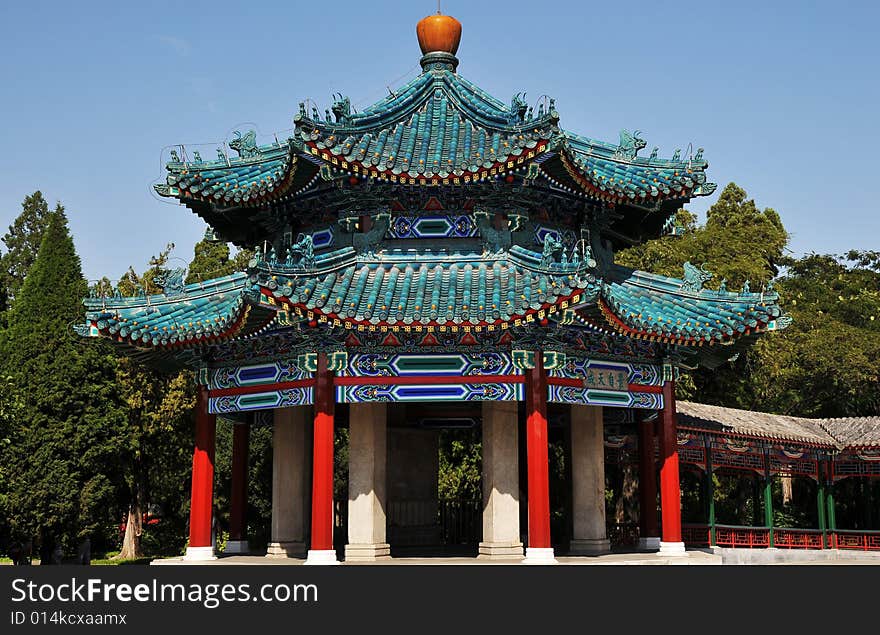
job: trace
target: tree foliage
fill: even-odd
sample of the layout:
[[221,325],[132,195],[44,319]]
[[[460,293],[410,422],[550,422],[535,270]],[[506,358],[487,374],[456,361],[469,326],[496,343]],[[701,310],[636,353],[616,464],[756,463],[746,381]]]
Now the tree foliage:
[[82,321],[82,300],[87,288],[61,206],[49,215],[49,219],[39,249],[9,314],[9,324],[0,343],[3,372],[13,379],[18,403],[16,421],[10,432],[10,444],[3,457],[9,476],[7,506],[12,534],[25,540],[39,535],[45,548],[56,541],[68,549],[85,537],[106,539],[114,520],[111,516],[115,457],[119,446],[115,430],[122,415],[115,384],[115,361],[105,345],[95,342],[83,343],[72,330],[72,324]]
[[843,256],[811,254],[795,260],[783,254],[788,237],[778,214],[772,209],[759,210],[743,189],[730,183],[707,213],[706,224],[698,225],[692,215],[682,210],[677,214],[684,233],[655,240],[619,253],[616,261],[636,268],[680,277],[684,261],[703,264],[716,275],[708,286],[717,286],[723,278],[733,290],[749,279],[753,291],[773,280],[784,310],[794,319],[787,329],[762,336],[754,346],[731,363],[711,371],[699,369],[684,376],[678,387],[678,397],[726,406],[811,417],[870,415],[880,412],[880,378],[876,361],[880,356],[880,251],[852,251]]
[[228,244],[214,239],[206,235],[204,239],[195,245],[193,259],[189,266],[187,277],[185,281],[187,284],[204,281],[228,275],[238,271],[244,271],[253,253],[249,250],[240,250],[232,257]]
[[[0,313],[8,308],[7,303],[16,297],[24,282],[25,278],[37,255],[50,213],[48,204],[42,194],[39,190],[24,198],[21,212],[2,239],[7,252],[0,257]],[[56,213],[64,210],[59,204],[56,208]]]
[[618,263],[654,273],[676,277],[682,276],[684,262],[689,261],[696,265],[705,265],[715,276],[706,286],[717,289],[723,280],[730,290],[738,289],[748,280],[752,289],[759,289],[776,275],[789,237],[777,212],[769,208],[760,211],[754,201],[747,198],[747,193],[733,182],[725,187],[718,200],[708,211],[706,224],[698,225],[694,216],[685,210],[679,210],[675,221],[682,232],[677,236],[668,235],[619,252],[615,259]]
[[787,262],[787,270],[777,287],[794,322],[787,330],[759,341],[751,357],[751,365],[746,380],[751,389],[750,406],[782,413],[811,417],[863,416],[880,414],[880,370],[876,361],[880,358],[880,267],[871,252],[850,252],[844,256],[810,254]]

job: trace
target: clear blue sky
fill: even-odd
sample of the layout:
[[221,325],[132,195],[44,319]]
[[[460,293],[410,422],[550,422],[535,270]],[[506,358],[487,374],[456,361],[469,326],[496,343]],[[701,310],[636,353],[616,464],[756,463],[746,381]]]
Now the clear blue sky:
[[[414,32],[416,21],[437,9],[433,0],[298,2],[187,2],[4,2],[0,12],[0,104],[4,123],[0,156],[0,233],[15,218],[23,198],[37,188],[66,206],[86,277],[119,277],[130,263],[139,269],[168,242],[177,243],[176,255],[188,261],[205,226],[184,207],[155,199],[150,184],[162,177],[162,150],[173,144],[208,143],[201,149],[204,158],[236,128],[256,127],[264,139],[290,127],[299,101],[312,98],[323,113],[334,91],[344,92],[361,109],[418,72],[419,52]],[[594,138],[615,141],[620,128],[641,129],[649,145],[669,157],[676,148],[705,147],[711,181],[743,185],[760,206],[776,208],[792,235],[792,252],[841,252],[851,248],[880,249],[880,232],[875,155],[880,144],[880,54],[877,47],[878,3],[861,2],[703,2],[481,1],[444,0],[442,9],[464,23],[459,72],[506,102],[517,91],[527,91],[530,104],[545,93],[555,98],[563,127]],[[692,203],[692,209],[702,213],[718,195]]]

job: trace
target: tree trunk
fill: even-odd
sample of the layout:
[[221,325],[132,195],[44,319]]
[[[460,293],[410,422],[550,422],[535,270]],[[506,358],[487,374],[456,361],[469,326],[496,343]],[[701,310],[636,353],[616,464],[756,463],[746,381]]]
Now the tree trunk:
[[793,478],[790,476],[784,476],[780,478],[782,489],[782,498],[783,506],[787,505],[792,502],[793,496]]
[[143,519],[140,504],[136,496],[128,512],[124,538],[122,548],[116,559],[133,559],[142,557],[141,543],[142,527],[142,523]]
[[638,509],[639,505],[637,472],[635,464],[627,463],[623,468],[622,498],[623,502],[623,522],[633,523],[638,522]]

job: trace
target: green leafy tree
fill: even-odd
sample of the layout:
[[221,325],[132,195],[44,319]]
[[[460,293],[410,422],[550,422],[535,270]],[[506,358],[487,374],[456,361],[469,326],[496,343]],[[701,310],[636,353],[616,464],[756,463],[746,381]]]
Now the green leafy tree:
[[793,320],[790,327],[776,336],[762,338],[755,347],[747,377],[750,400],[745,406],[800,416],[815,417],[864,416],[880,414],[880,369],[877,364],[880,354],[880,266],[875,252],[853,251],[844,256],[810,254],[799,259],[787,261],[787,270],[776,285]]
[[[117,379],[127,410],[127,417],[120,435],[123,440],[121,465],[125,483],[125,531],[118,559],[137,559],[148,553],[173,553],[184,545],[172,537],[174,532],[179,536],[184,534],[189,494],[187,490],[193,437],[193,410],[195,403],[195,384],[192,372],[186,370],[170,374],[128,358],[120,358]],[[194,283],[225,275],[244,268],[249,253],[241,252],[231,259],[228,245],[207,237],[196,244],[186,283]],[[140,274],[131,266],[119,284],[120,293],[124,296],[161,294],[161,289],[156,283],[157,277],[168,271],[174,245],[170,243],[156,256],[151,258],[148,268]],[[271,509],[271,464],[267,467],[264,461],[253,461],[251,481],[255,495],[250,498],[250,506],[258,510]],[[229,474],[229,445],[231,436],[222,424],[218,428],[217,469],[218,497],[228,496]],[[251,455],[259,458],[271,453],[271,436],[256,431],[251,438]],[[158,525],[144,523],[149,510],[159,512]],[[221,522],[226,516],[226,507],[220,504]],[[255,527],[255,535],[263,535],[262,527]]]
[[481,501],[482,445],[478,429],[452,430],[442,429],[439,433],[439,458],[438,495],[440,499],[456,499],[474,501]]
[[[125,560],[141,558],[144,554],[143,542],[149,515],[162,526],[155,528],[166,538],[173,526],[181,536],[186,522],[183,504],[185,489],[179,485],[187,479],[192,438],[192,411],[195,404],[195,391],[192,373],[187,371],[169,374],[128,357],[119,356],[115,379],[126,411],[117,435],[120,439],[119,468],[123,484],[119,502],[125,522],[121,548],[116,558]],[[117,286],[123,296],[160,294],[161,289],[156,283],[157,277],[165,273],[174,246],[171,242],[156,256],[150,259],[147,270],[139,274],[131,266]],[[181,544],[165,545],[172,554]]]
[[770,208],[759,210],[754,201],[747,198],[747,192],[731,182],[723,190],[717,202],[709,208],[705,225],[698,225],[694,216],[685,210],[679,210],[675,220],[682,233],[675,236],[665,236],[619,252],[614,259],[620,264],[664,275],[682,277],[684,261],[689,261],[696,265],[705,265],[715,276],[706,286],[717,289],[723,280],[729,290],[739,289],[748,279],[752,289],[759,289],[776,276],[789,237],[777,212]]
[[[717,202],[708,209],[706,223],[700,226],[693,215],[685,210],[679,210],[675,219],[680,234],[665,236],[619,252],[614,259],[620,264],[668,276],[682,277],[684,264],[687,260],[696,265],[703,265],[715,275],[706,286],[717,289],[723,282],[728,290],[738,290],[747,280],[752,290],[761,289],[777,276],[788,240],[788,235],[777,212],[769,208],[761,210],[742,188],[731,182],[724,188]],[[733,363],[712,371],[702,369],[683,375],[677,387],[678,397],[731,406],[744,407],[752,401],[749,385],[741,380],[754,366],[755,351],[751,350],[743,354]]]
[[62,207],[50,214],[40,247],[9,313],[9,325],[0,342],[2,372],[12,378],[20,404],[10,435],[10,446],[4,456],[8,479],[7,511],[13,534],[25,540],[38,535],[42,543],[44,561],[55,543],[68,552],[85,537],[106,539],[114,522],[106,499],[112,486],[118,441],[115,431],[122,414],[115,384],[115,360],[103,343],[83,341],[72,331],[72,325],[82,321],[82,300],[87,288]]

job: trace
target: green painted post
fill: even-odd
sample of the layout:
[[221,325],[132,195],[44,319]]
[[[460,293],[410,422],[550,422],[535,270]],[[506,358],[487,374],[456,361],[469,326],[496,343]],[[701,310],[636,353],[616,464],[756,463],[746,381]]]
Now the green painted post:
[[774,547],[773,517],[772,496],[772,478],[769,467],[769,452],[765,450],[764,458],[765,462],[764,506],[764,515],[765,525],[768,529],[769,539],[769,547]]
[[707,519],[709,527],[709,542],[710,546],[716,545],[715,516],[714,489],[714,483],[711,446],[711,440],[706,445],[706,481],[707,504]]
[[828,480],[828,488],[825,493],[825,500],[828,511],[828,530],[831,535],[825,542],[825,547],[834,547],[834,534],[837,530],[837,516],[834,509],[834,464],[829,460],[825,465],[826,473]]
[[829,481],[827,487],[826,495],[827,511],[827,518],[828,530],[831,532],[835,532],[837,528],[836,523],[835,503],[834,496],[834,486],[833,482]]

